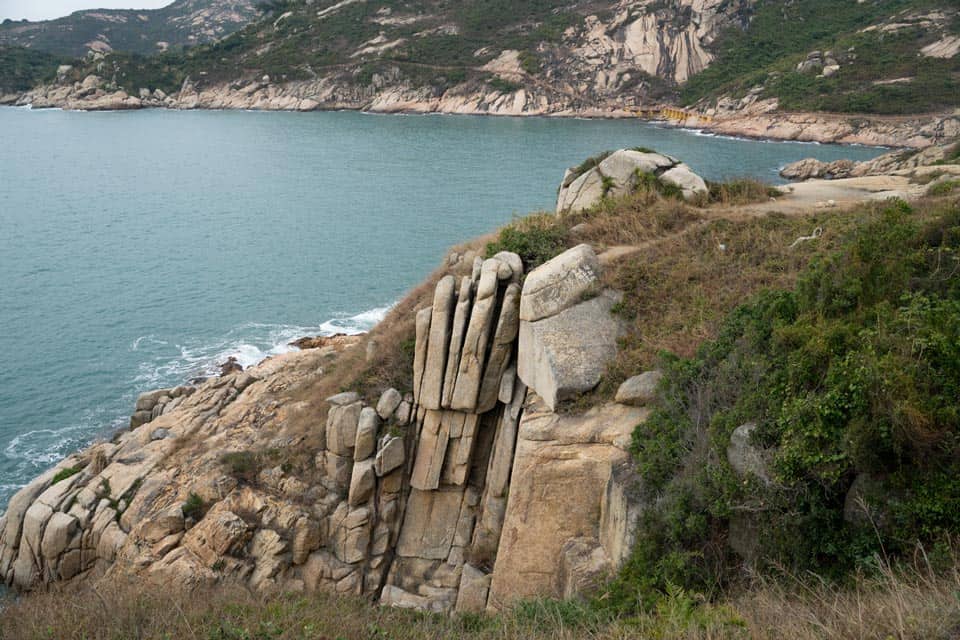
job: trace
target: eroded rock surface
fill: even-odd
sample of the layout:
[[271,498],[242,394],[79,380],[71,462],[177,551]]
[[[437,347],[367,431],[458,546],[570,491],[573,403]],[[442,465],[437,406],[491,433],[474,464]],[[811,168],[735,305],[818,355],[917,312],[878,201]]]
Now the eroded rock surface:
[[[196,586],[238,580],[259,591],[325,591],[365,596],[387,605],[443,612],[480,612],[531,595],[573,595],[589,588],[624,559],[634,521],[624,496],[632,471],[624,470],[630,433],[647,410],[612,403],[579,416],[558,416],[549,409],[558,397],[595,385],[601,363],[614,348],[618,329],[609,312],[612,298],[597,288],[600,268],[592,249],[583,244],[531,273],[523,285],[523,262],[509,252],[463,266],[468,276],[440,278],[431,306],[416,311],[413,389],[387,389],[372,400],[350,390],[325,398],[303,394],[343,352],[363,345],[310,349],[268,359],[259,365],[187,387],[153,391],[138,398],[130,430],[68,458],[16,494],[0,522],[0,579],[24,591],[62,580],[107,584],[123,574],[151,582]],[[550,404],[528,389],[527,380],[552,398]],[[529,374],[529,352],[542,363]]]

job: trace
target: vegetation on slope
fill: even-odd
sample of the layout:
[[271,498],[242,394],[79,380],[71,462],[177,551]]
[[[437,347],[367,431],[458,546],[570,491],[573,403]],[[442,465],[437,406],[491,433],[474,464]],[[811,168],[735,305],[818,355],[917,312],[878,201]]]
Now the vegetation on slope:
[[25,91],[39,84],[54,81],[58,66],[68,61],[64,58],[55,55],[23,48],[0,46],[0,92],[18,92]]
[[[601,246],[633,246],[606,273],[607,282],[627,292],[618,310],[634,327],[603,384],[606,389],[660,361],[667,365],[662,408],[635,436],[635,451],[646,480],[637,499],[654,497],[640,542],[627,569],[589,603],[526,602],[498,616],[448,618],[375,607],[364,601],[319,594],[261,596],[238,588],[188,594],[118,585],[108,593],[51,593],[10,602],[0,615],[0,638],[420,638],[424,637],[501,638],[846,638],[851,637],[948,638],[960,628],[960,565],[949,536],[957,533],[957,396],[960,331],[960,203],[955,198],[923,202],[911,209],[899,202],[791,217],[772,215],[730,219],[724,202],[698,209],[658,193],[645,191],[569,218],[543,215],[516,221],[491,240],[493,246],[520,250],[531,267],[582,240]],[[412,308],[426,303],[443,268],[407,297],[371,337],[380,345],[369,364],[362,348],[346,352],[356,360],[337,364],[348,388],[360,379],[372,390],[399,383],[392,372],[409,369]],[[751,419],[760,424],[757,444],[772,449],[772,484],[734,478],[724,456],[731,429]],[[876,479],[881,496],[871,518],[851,523],[842,520],[843,493],[861,472]],[[752,517],[758,545],[754,573],[746,574],[739,559],[725,551],[735,517]],[[767,199],[765,189],[714,188],[730,198]],[[825,230],[820,239],[791,245],[818,226]],[[603,401],[607,390],[589,400]]]
[[[960,35],[960,15],[953,4],[939,0],[871,0],[864,2],[761,0],[747,30],[732,30],[719,41],[717,61],[682,87],[681,97],[685,105],[727,93],[739,97],[754,87],[763,87],[762,97],[778,97],[782,109],[797,110],[900,114],[936,111],[955,107],[960,90],[960,56],[944,59],[922,56],[919,50],[948,34]],[[830,52],[841,68],[830,77],[821,77],[818,70],[800,72],[796,68],[813,51]],[[943,13],[942,19],[926,19],[932,13]]]
[[259,11],[252,0],[177,0],[162,8],[145,10],[99,9],[80,11],[57,19],[35,22],[6,20],[0,23],[0,45],[20,46],[61,56],[81,57],[91,50],[91,43],[104,43],[114,50],[130,53],[151,54],[158,52],[160,42],[171,48],[190,46],[228,35],[259,15]]

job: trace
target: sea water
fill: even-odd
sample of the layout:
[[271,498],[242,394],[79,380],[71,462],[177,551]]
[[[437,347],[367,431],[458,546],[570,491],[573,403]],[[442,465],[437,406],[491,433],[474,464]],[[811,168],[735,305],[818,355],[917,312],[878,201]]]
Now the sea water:
[[0,438],[0,513],[16,489],[72,451],[125,425],[137,394],[216,372],[216,365],[233,355],[245,366],[292,348],[287,344],[300,336],[369,330],[391,305],[438,264],[448,246],[495,229],[520,214],[553,207],[563,169],[605,149],[645,146],[679,157],[709,180],[747,175],[775,182],[780,166],[803,157],[867,159],[881,153],[878,149],[724,139],[639,122],[454,116],[379,116],[356,113],[142,112],[98,113],[0,108]]

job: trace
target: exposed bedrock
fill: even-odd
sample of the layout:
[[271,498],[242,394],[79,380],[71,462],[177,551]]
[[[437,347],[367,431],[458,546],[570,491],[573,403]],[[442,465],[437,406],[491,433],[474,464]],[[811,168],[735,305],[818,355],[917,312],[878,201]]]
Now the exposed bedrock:
[[672,157],[657,153],[632,149],[620,149],[609,154],[594,166],[581,169],[568,169],[559,191],[556,210],[557,214],[576,213],[591,208],[605,198],[622,197],[628,195],[649,181],[658,182],[663,187],[677,189],[685,200],[694,200],[707,194],[708,190],[705,181],[685,164]]
[[[444,612],[479,612],[534,595],[572,597],[591,588],[626,559],[637,518],[626,497],[635,479],[627,450],[631,432],[649,410],[624,404],[605,404],[580,415],[556,414],[557,403],[594,388],[615,350],[621,327],[610,311],[617,295],[602,288],[600,263],[590,246],[581,244],[525,275],[520,257],[509,252],[463,264],[438,282],[430,306],[415,311],[412,389],[385,389],[374,402],[348,391],[326,398],[291,400],[290,393],[340,355],[322,348],[290,353],[192,387],[154,391],[138,398],[130,430],[66,459],[16,494],[0,522],[0,578],[23,591],[58,581],[110,581],[121,575],[190,586],[238,579],[257,591],[325,591],[366,596],[388,605]],[[304,425],[313,447],[305,451],[306,437],[289,425]],[[299,467],[281,457],[301,454]]]

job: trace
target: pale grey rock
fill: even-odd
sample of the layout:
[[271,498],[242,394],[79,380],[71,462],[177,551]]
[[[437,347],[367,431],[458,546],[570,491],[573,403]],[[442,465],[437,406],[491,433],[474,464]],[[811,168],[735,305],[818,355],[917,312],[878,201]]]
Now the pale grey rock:
[[646,372],[628,379],[620,385],[614,400],[619,403],[637,406],[644,406],[656,402],[658,386],[663,377],[662,372],[654,370]]
[[493,258],[508,266],[510,273],[508,277],[512,282],[519,283],[523,276],[524,269],[521,257],[516,253],[505,251],[501,251],[494,255]]
[[518,357],[518,376],[527,386],[536,391],[551,410],[555,409],[560,401],[573,398],[596,387],[607,365],[616,356],[617,342],[623,330],[619,321],[612,315],[611,310],[616,300],[615,296],[604,294],[565,310],[557,315],[535,322],[520,322]]
[[451,328],[454,316],[456,279],[452,276],[444,276],[437,285],[434,297],[428,342],[427,353],[421,385],[419,403],[429,410],[440,410],[450,340]]
[[78,526],[77,519],[65,513],[57,512],[50,517],[45,529],[41,545],[42,556],[49,562],[53,561],[65,551]]
[[570,213],[577,213],[593,206],[605,196],[605,188],[603,176],[597,168],[593,168],[575,179],[568,188],[562,189],[558,197],[557,214]]
[[449,421],[444,421],[443,417],[446,412],[428,410],[424,419],[417,448],[416,457],[410,481],[412,487],[425,491],[433,490],[438,488],[441,473],[449,439]]
[[634,495],[640,480],[632,461],[628,460],[613,467],[601,503],[599,540],[613,570],[619,570],[628,559],[634,547],[639,523],[644,505],[638,502]]
[[765,452],[751,444],[751,435],[757,427],[757,423],[747,423],[736,428],[731,435],[730,442],[727,449],[727,460],[736,473],[742,477],[753,476],[757,477],[765,484],[770,484],[771,480],[768,472]]
[[386,585],[381,593],[380,602],[381,606],[385,606],[424,611],[430,611],[433,603],[429,597],[417,595],[406,591],[394,585]]
[[457,613],[483,613],[486,609],[487,597],[490,585],[491,577],[480,570],[469,564],[465,564],[462,571],[455,609]]
[[429,491],[411,490],[406,512],[397,547],[398,556],[440,560],[446,559],[451,549],[460,515],[464,490],[444,488],[439,490]]
[[587,537],[579,537],[566,541],[561,550],[561,558],[559,576],[562,597],[567,600],[586,594],[595,590],[610,573],[611,567],[602,547],[595,538]]
[[332,489],[339,491],[345,491],[350,485],[352,474],[352,459],[348,456],[341,456],[336,454],[331,451],[322,452],[322,463],[326,478],[332,483]]
[[524,283],[520,303],[520,319],[529,322],[537,321],[554,315],[583,301],[584,297],[599,287],[601,270],[598,258],[590,245],[581,244],[562,253],[532,271],[527,277]]
[[292,547],[292,561],[294,565],[301,565],[306,562],[310,554],[321,546],[321,533],[319,524],[315,521],[307,518],[303,518],[295,525]]
[[472,556],[477,560],[492,565],[495,558],[506,510],[507,497],[520,417],[526,395],[526,387],[519,378],[515,378],[511,401],[505,408],[498,422],[486,473],[486,481],[480,501],[481,507],[479,520],[475,527],[471,549]]
[[380,422],[377,411],[370,407],[364,407],[361,411],[359,416],[354,451],[354,459],[358,461],[367,459],[374,454],[376,447],[376,443]]
[[469,277],[464,277],[461,282],[452,326],[450,343],[444,378],[442,404],[443,408],[450,408],[461,358],[461,354],[471,313],[473,293],[473,283]]
[[513,363],[505,370],[500,382],[500,387],[498,393],[498,400],[505,404],[509,404],[513,397],[513,393],[516,377],[516,367]]
[[663,173],[658,179],[664,184],[681,188],[684,200],[693,200],[702,196],[706,195],[709,191],[704,180],[686,165],[682,163]]
[[476,409],[482,378],[488,343],[492,332],[496,302],[496,293],[497,285],[496,272],[501,262],[494,260],[486,260],[484,264],[464,342],[454,390],[451,400],[451,408],[459,411],[472,412]]
[[401,467],[405,461],[405,451],[403,438],[387,434],[381,440],[380,446],[375,459],[375,469],[377,476],[382,477]]
[[405,426],[409,424],[411,419],[412,407],[409,401],[403,400],[394,413],[394,419],[397,425],[401,426]]
[[357,437],[357,432],[360,415],[363,408],[363,403],[358,401],[351,404],[341,405],[332,405],[329,411],[326,428],[326,445],[329,450],[339,456],[352,457]]
[[352,405],[360,401],[361,399],[360,395],[355,392],[343,392],[330,397],[326,399],[326,402],[335,406],[343,406]]
[[376,413],[381,419],[386,420],[395,412],[402,402],[402,395],[396,389],[390,388],[381,394],[376,407]]
[[669,168],[677,163],[662,154],[641,152],[628,149],[621,149],[613,153],[601,162],[597,168],[602,175],[607,178],[610,189],[604,194],[608,197],[622,197],[630,194],[637,188],[637,174],[655,174],[660,170]]
[[513,283],[506,288],[500,314],[490,348],[490,353],[486,363],[476,405],[475,412],[481,414],[493,409],[498,401],[501,380],[508,365],[513,352],[513,345],[516,340],[519,328],[519,308],[521,288],[519,284]]
[[433,313],[431,306],[417,312],[415,320],[415,347],[414,360],[413,383],[414,403],[422,406],[420,402],[420,395],[426,364],[431,321]]
[[358,461],[353,465],[352,476],[350,485],[348,503],[352,506],[358,506],[368,501],[372,495],[376,485],[376,477],[373,458],[368,460]]
[[471,272],[471,280],[474,284],[478,283],[481,275],[482,269],[482,265],[484,261],[482,257],[478,255],[474,259]]

